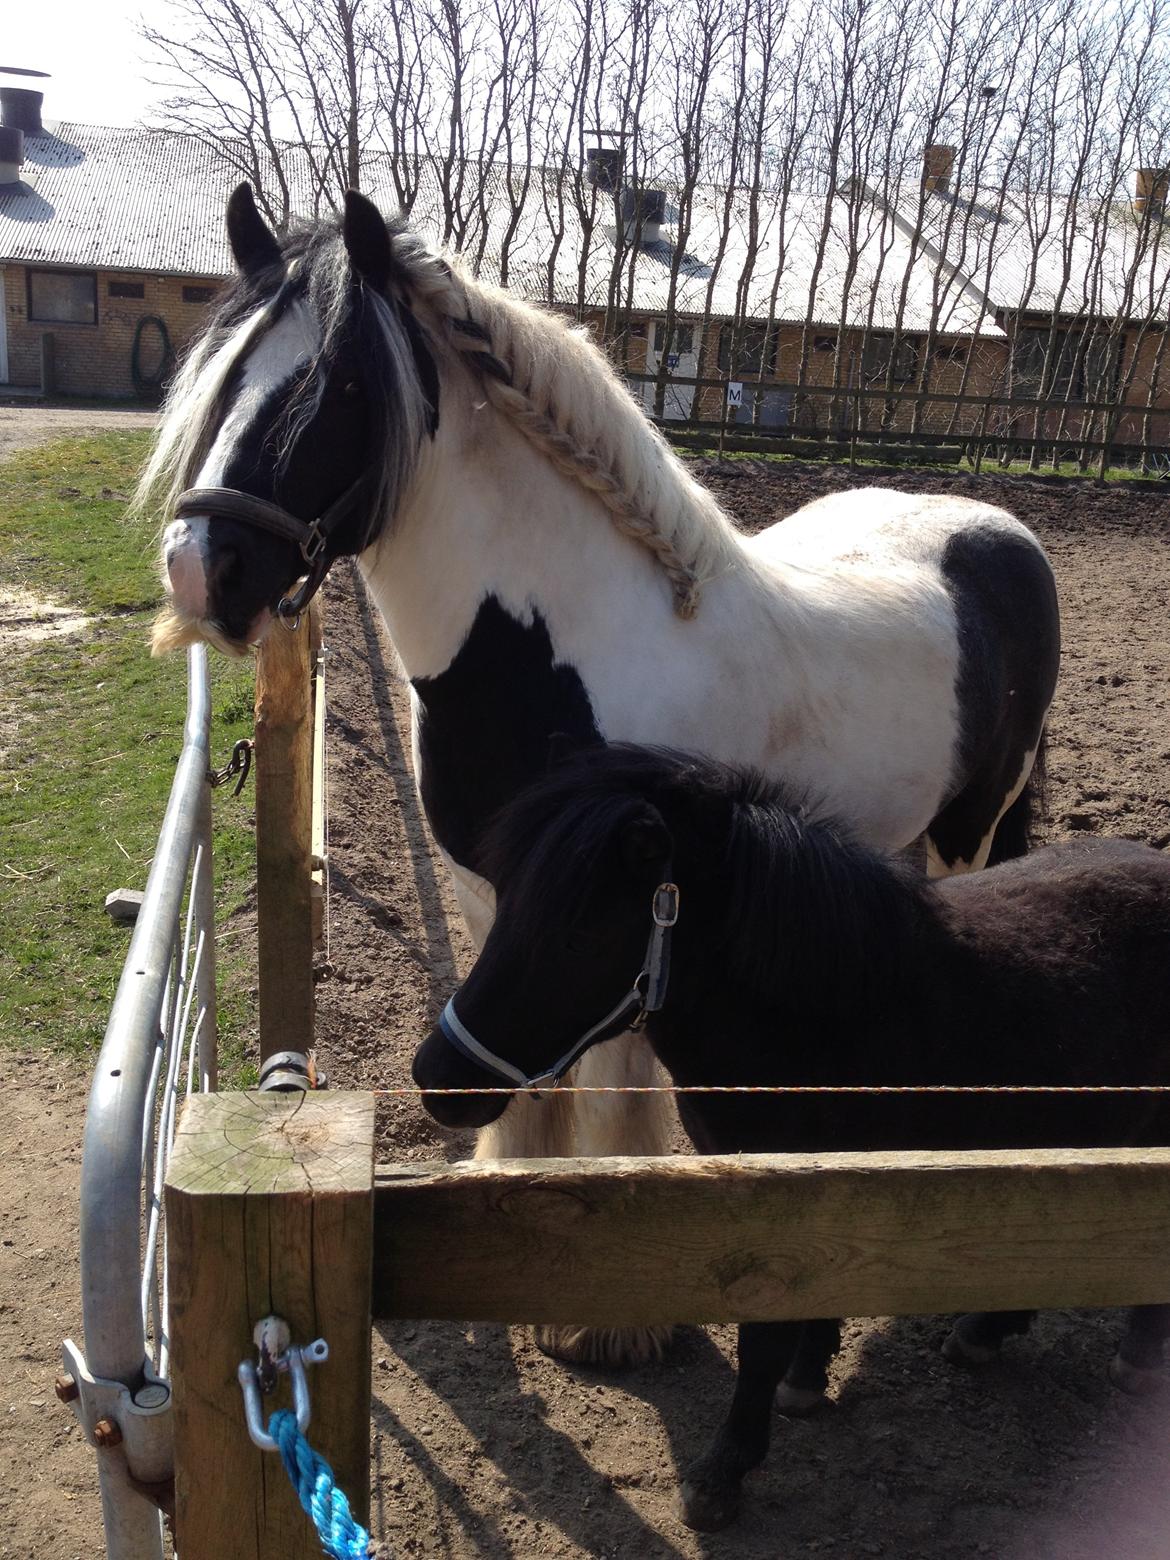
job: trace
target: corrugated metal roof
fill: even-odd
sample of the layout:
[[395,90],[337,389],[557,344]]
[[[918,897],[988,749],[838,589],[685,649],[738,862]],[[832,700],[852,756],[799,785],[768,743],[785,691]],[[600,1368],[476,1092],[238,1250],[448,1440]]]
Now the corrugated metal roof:
[[[1166,317],[1170,303],[1170,226],[1159,220],[1140,220],[1129,201],[1074,200],[1063,193],[934,191],[925,200],[920,227],[939,255],[960,264],[991,310],[1100,316]],[[903,230],[912,233],[920,219],[916,192],[902,200],[898,214]]]
[[[226,196],[238,179],[238,163],[195,136],[160,130],[107,128],[64,123],[43,136],[27,138],[22,188],[0,193],[0,261],[216,277],[232,267],[222,224]],[[835,200],[814,295],[809,295],[825,218],[824,197],[791,194],[781,221],[779,197],[761,203],[757,255],[747,267],[749,216],[747,193],[733,192],[730,236],[713,287],[710,271],[718,252],[726,190],[700,189],[678,281],[676,307],[682,315],[703,315],[710,286],[713,315],[733,318],[742,281],[749,317],[854,324],[926,330],[936,310],[942,331],[1001,334],[985,315],[979,293],[919,252],[916,258],[898,224],[876,206],[851,208]],[[577,305],[580,255],[586,246],[580,216],[572,199],[564,200],[565,229],[558,247],[549,216],[559,206],[556,174],[533,169],[516,218],[504,169],[495,168],[487,179],[484,200],[461,244],[466,255],[482,252],[478,270],[486,280],[499,281],[502,249],[510,226],[508,285],[525,297],[570,307]],[[668,204],[662,240],[644,246],[636,257],[630,305],[640,314],[665,312],[678,211]],[[615,255],[613,225],[600,221],[590,235],[584,266],[584,306],[604,308]],[[441,191],[436,166],[423,162],[410,224],[434,242],[443,232]],[[374,155],[362,173],[366,192],[388,213],[398,207],[388,163]],[[306,164],[291,157],[294,209],[310,211],[312,185]]]
[[0,259],[46,265],[211,276],[225,275],[230,267],[222,216],[226,177],[224,160],[195,137],[160,131],[86,126],[64,123],[45,135],[25,137],[25,160],[19,189],[0,191]]

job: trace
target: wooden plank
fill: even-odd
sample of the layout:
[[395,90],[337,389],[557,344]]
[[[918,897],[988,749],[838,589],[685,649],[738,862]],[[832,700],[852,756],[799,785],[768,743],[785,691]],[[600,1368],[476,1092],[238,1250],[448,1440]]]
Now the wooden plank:
[[310,892],[312,945],[315,952],[323,947],[326,859],[325,768],[325,720],[326,710],[323,611],[318,595],[310,605],[310,635],[312,654],[312,701],[313,725],[311,791]]
[[[198,1094],[188,1101],[181,1119],[166,1186],[177,1510],[177,1549],[188,1560],[319,1560],[320,1546],[277,1454],[257,1450],[247,1435],[237,1369],[241,1360],[255,1356],[252,1329],[268,1313],[285,1318],[298,1345],[325,1337],[331,1358],[308,1372],[312,1409],[309,1439],[331,1465],[359,1520],[367,1523],[369,1506],[370,1288],[372,1242],[373,1100],[368,1094]],[[264,1417],[291,1403],[287,1385],[264,1403]]]
[[623,1325],[952,1312],[962,1310],[1170,1302],[1170,1149],[1140,1149],[519,1161],[379,1166],[376,1176],[374,1308],[376,1316]]
[[308,1052],[313,1043],[314,989],[310,865],[311,842],[312,730],[309,622],[304,618],[295,632],[278,623],[264,639],[257,660],[255,714],[259,1028],[261,1062],[280,1050]]

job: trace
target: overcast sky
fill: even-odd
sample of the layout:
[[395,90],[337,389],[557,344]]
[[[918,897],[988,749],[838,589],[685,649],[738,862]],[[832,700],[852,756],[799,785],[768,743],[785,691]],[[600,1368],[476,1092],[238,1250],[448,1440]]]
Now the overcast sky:
[[160,0],[39,0],[0,0],[5,15],[0,40],[0,65],[39,69],[49,73],[49,81],[21,83],[18,78],[0,76],[0,83],[34,86],[45,91],[44,113],[45,119],[128,126],[142,119],[161,93],[147,82],[135,23],[140,16],[160,21],[167,10]]

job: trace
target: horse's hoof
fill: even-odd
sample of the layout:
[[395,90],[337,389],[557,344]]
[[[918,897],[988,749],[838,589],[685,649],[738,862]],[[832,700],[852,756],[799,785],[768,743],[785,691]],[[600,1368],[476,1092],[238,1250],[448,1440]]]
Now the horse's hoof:
[[834,1405],[822,1389],[802,1388],[791,1385],[785,1381],[781,1381],[776,1391],[776,1406],[783,1415],[790,1418],[807,1418],[816,1416],[830,1409]]
[[542,1325],[534,1330],[534,1339],[539,1349],[550,1357],[568,1363],[605,1367],[611,1369],[630,1368],[658,1362],[664,1358],[672,1337],[672,1329],[668,1327],[634,1328],[591,1328]]
[[1110,1382],[1122,1391],[1133,1396],[1151,1396],[1162,1391],[1166,1383],[1166,1373],[1161,1369],[1137,1366],[1127,1362],[1119,1352],[1111,1360],[1108,1367],[1108,1374]]
[[960,1368],[977,1369],[990,1363],[999,1357],[1000,1347],[998,1343],[991,1344],[977,1343],[965,1338],[959,1322],[952,1329],[942,1344],[942,1356],[951,1364]]
[[739,1484],[728,1484],[721,1481],[710,1481],[699,1476],[683,1480],[675,1504],[676,1515],[688,1527],[699,1532],[714,1532],[729,1526],[738,1516],[740,1501]]

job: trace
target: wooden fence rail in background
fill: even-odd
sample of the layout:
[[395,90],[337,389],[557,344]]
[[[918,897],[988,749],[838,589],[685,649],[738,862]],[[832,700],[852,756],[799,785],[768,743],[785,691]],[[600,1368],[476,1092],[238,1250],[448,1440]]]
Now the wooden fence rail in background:
[[314,1445],[333,1464],[357,1511],[368,1509],[369,1317],[644,1324],[1170,1302],[1170,1149],[514,1161],[372,1167],[372,1096],[321,1094],[195,1096],[186,1107],[167,1184],[179,1543],[184,1560],[297,1560],[311,1551],[291,1515],[297,1507],[275,1458],[257,1452],[247,1440],[235,1368],[251,1351],[251,1327],[268,1310],[286,1317],[299,1344],[324,1334],[332,1359],[311,1375]]

